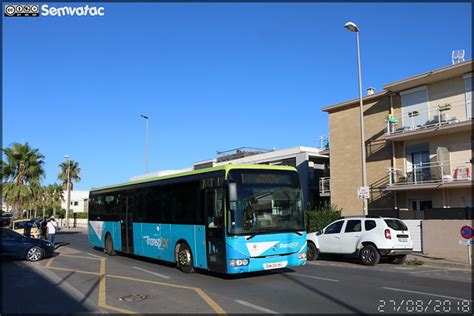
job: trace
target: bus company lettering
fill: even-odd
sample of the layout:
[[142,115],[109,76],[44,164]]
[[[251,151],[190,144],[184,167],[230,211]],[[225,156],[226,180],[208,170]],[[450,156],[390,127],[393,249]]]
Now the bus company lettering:
[[169,240],[165,238],[162,237],[158,238],[153,238],[148,236],[144,236],[145,239],[146,237],[146,244],[150,246],[154,246],[160,249],[168,248],[168,246]]
[[288,243],[286,244],[280,243],[279,247],[282,248],[292,248],[297,247],[298,243],[299,242],[291,242],[293,243]]

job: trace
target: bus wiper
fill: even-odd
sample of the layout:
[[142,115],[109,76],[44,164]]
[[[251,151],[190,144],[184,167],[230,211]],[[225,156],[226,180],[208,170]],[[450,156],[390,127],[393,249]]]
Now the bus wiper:
[[258,234],[255,233],[253,234],[252,234],[247,237],[246,236],[246,240],[249,240],[253,238]]

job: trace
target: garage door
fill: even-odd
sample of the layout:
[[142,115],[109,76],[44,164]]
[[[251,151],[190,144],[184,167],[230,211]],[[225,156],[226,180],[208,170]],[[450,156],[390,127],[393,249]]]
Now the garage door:
[[421,220],[403,220],[403,221],[407,226],[411,235],[413,242],[414,245],[413,250],[418,252],[422,252],[422,227]]

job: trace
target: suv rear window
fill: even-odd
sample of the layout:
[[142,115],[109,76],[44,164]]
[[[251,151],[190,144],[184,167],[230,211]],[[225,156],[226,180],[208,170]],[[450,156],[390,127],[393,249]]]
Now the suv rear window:
[[373,220],[366,220],[364,224],[365,224],[365,230],[368,231],[369,231],[375,228],[376,226],[376,222]]
[[385,219],[384,221],[391,229],[399,231],[407,231],[408,229],[406,225],[402,222],[398,220],[394,219]]

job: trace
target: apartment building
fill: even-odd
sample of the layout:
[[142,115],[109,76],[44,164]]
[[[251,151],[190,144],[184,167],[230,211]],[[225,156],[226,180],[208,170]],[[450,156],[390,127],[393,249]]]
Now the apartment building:
[[[372,89],[363,99],[363,103],[367,180],[370,191],[370,197],[368,203],[369,214],[379,214],[389,210],[409,211],[442,212],[449,218],[449,212],[463,212],[472,206],[472,61],[467,61],[442,68],[384,85],[384,90],[374,94]],[[331,202],[342,208],[344,215],[362,215],[363,203],[357,197],[357,189],[362,184],[360,136],[359,99],[355,99],[322,108],[329,114],[330,160],[331,169],[330,180]]]

